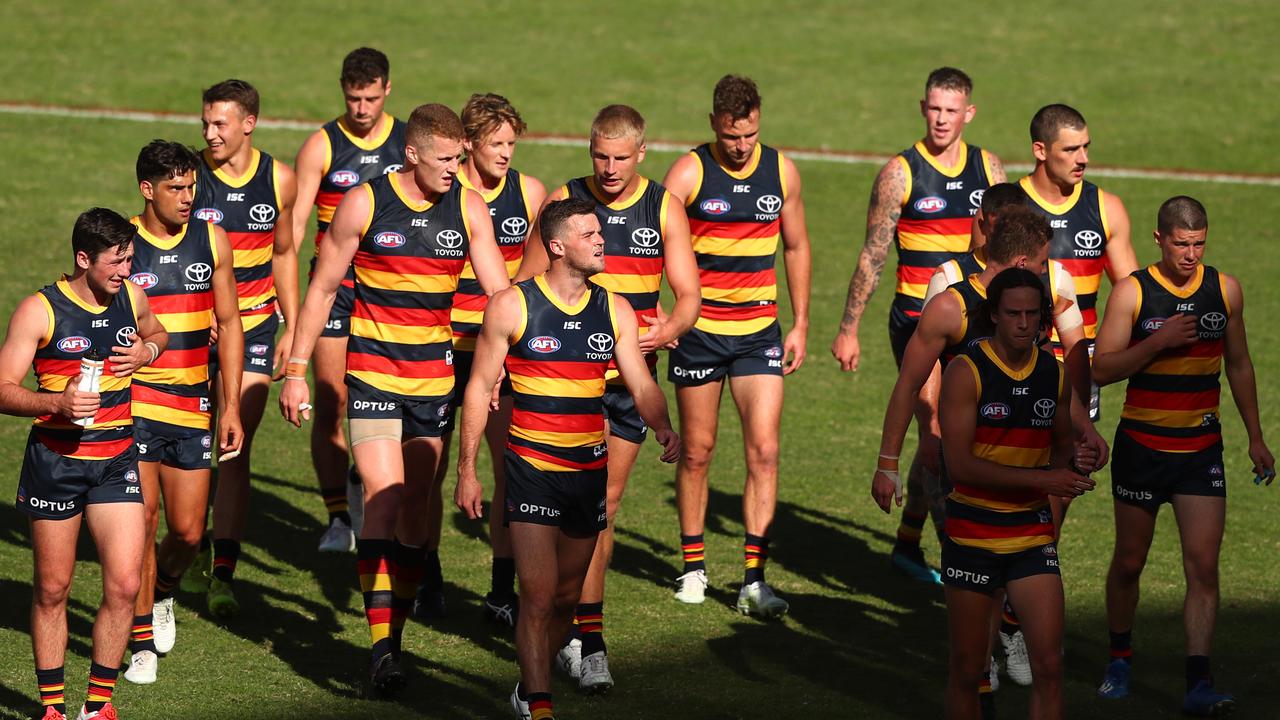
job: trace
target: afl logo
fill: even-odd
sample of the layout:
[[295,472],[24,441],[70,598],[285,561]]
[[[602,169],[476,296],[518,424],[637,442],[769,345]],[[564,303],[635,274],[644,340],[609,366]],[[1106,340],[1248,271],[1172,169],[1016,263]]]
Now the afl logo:
[[769,194],[759,197],[756,202],[757,208],[761,213],[770,214],[778,213],[782,205],[782,200],[776,195]]
[[267,354],[268,348],[267,344],[256,343],[248,346],[249,353],[254,355],[263,356]]
[[1045,419],[1049,419],[1053,417],[1056,409],[1056,401],[1047,398],[1038,400],[1033,404],[1033,410],[1038,417]]
[[990,420],[1002,420],[1008,418],[1011,413],[1011,408],[1006,404],[997,402],[995,403],[989,403],[982,406],[980,412],[983,417]]
[[1080,248],[1088,250],[1095,250],[1102,246],[1102,236],[1097,232],[1090,230],[1083,230],[1076,233],[1075,238],[1075,242]]
[[594,333],[588,337],[587,341],[590,348],[596,352],[603,353],[610,351],[614,345],[614,339],[611,335],[604,333]]
[[783,353],[782,348],[777,346],[773,346],[764,351],[764,355],[768,358],[777,359],[782,357]]
[[561,348],[561,343],[557,338],[550,336],[538,336],[529,340],[528,345],[529,349],[535,352],[546,354],[555,352]]
[[658,231],[648,227],[635,228],[631,234],[633,242],[642,247],[653,247],[659,242],[660,238]]
[[989,339],[989,336],[984,336],[982,337],[974,338],[967,343],[967,347],[971,349],[977,347],[983,341]]
[[526,233],[528,224],[526,219],[521,217],[508,217],[501,222],[501,230],[504,235],[511,236],[522,236]]
[[158,284],[158,277],[156,274],[147,272],[133,274],[129,280],[144,290],[150,289]]
[[136,328],[132,326],[127,326],[117,331],[115,335],[115,340],[118,346],[131,347],[132,343],[129,336],[136,334]]
[[[348,188],[359,183],[360,179],[359,175],[355,172],[350,170],[339,170],[330,174],[329,179],[330,183],[339,187]],[[391,171],[391,168],[387,168],[386,172]]]
[[194,216],[199,220],[218,224],[223,220],[224,216],[222,212],[215,208],[202,208],[195,211]]
[[402,166],[401,164],[392,164],[385,167],[383,171],[383,175],[389,174],[401,170]]
[[1227,322],[1227,318],[1223,313],[1215,312],[1211,312],[1204,315],[1200,318],[1200,323],[1205,329],[1215,332],[1223,330]]
[[406,241],[404,236],[395,232],[383,232],[378,234],[374,238],[374,244],[384,248],[397,248],[405,245]]
[[71,336],[61,339],[57,344],[57,349],[62,352],[71,353],[76,353],[86,351],[91,347],[91,343],[86,337],[80,336]]
[[124,478],[128,483],[138,483],[138,475],[136,471],[132,470],[129,470],[125,473]]
[[1142,323],[1142,329],[1149,333],[1153,333],[1159,330],[1165,321],[1166,318],[1158,317],[1156,318],[1150,318]]
[[204,448],[211,448],[211,435],[204,435],[201,440],[201,443]]
[[936,196],[929,196],[920,199],[915,202],[913,206],[917,212],[926,213],[935,213],[943,211],[947,207],[947,203],[944,198]]
[[986,189],[978,189],[971,192],[969,196],[969,201],[972,206],[976,208],[980,207]]
[[260,203],[252,206],[249,211],[250,218],[255,222],[260,223],[267,223],[271,222],[275,219],[277,212],[275,208],[270,205],[264,203]]
[[701,202],[699,206],[701,211],[709,215],[717,216],[725,214],[729,212],[731,208],[729,201],[719,198],[710,198]]
[[187,279],[194,283],[201,283],[208,282],[211,276],[212,270],[211,265],[204,263],[194,263],[185,267],[184,274]]
[[1057,552],[1055,544],[1049,544],[1042,547],[1042,552],[1045,556],[1050,557],[1057,557]]
[[437,242],[443,247],[447,249],[455,249],[460,247],[463,241],[463,237],[457,230],[447,229],[439,232],[436,237]]

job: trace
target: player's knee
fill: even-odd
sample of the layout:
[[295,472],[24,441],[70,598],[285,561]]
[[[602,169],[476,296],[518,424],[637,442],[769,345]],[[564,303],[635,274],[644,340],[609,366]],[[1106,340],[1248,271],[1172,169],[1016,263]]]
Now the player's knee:
[[779,456],[779,446],[776,439],[754,442],[747,448],[747,462],[750,469],[756,472],[773,473],[777,468]]
[[680,461],[685,468],[697,472],[705,472],[711,464],[715,451],[714,443],[703,440],[691,439],[683,445]]
[[1118,554],[1113,557],[1110,572],[1113,578],[1126,583],[1136,582],[1140,576],[1145,566],[1146,558],[1145,553],[1141,554],[1134,553]]
[[182,553],[194,553],[198,551],[204,530],[203,522],[191,522],[180,524],[170,524],[169,529],[169,535],[179,546]]
[[131,573],[123,572],[104,575],[103,584],[103,606],[132,605],[140,589],[140,574],[136,572]]
[[1195,587],[1205,590],[1216,592],[1219,584],[1218,564],[1216,555],[1208,556],[1192,553],[1184,556],[1184,569],[1189,589]]
[[68,598],[71,584],[71,577],[62,578],[36,577],[33,586],[33,603],[39,608],[48,609],[64,606]]
[[527,616],[530,621],[545,623],[553,614],[559,604],[555,596],[548,594],[522,592],[520,600],[520,612],[522,616]]
[[1060,643],[1054,645],[1039,652],[1030,653],[1029,659],[1032,669],[1033,678],[1039,683],[1042,679],[1046,683],[1062,683],[1063,663]]

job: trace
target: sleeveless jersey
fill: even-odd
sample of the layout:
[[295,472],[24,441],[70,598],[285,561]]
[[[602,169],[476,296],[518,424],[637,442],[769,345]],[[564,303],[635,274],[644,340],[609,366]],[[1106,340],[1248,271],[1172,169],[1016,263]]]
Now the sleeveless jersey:
[[138,369],[133,376],[132,394],[133,416],[166,426],[164,430],[177,436],[208,432],[210,425],[209,382],[209,344],[213,305],[212,272],[218,263],[212,222],[190,222],[179,237],[164,240],[154,237],[142,227],[139,218],[131,220],[138,228],[133,245],[135,251],[130,280],[145,291],[153,312],[169,334],[168,346],[155,363]]
[[968,276],[962,281],[948,287],[947,292],[952,293],[960,304],[962,314],[961,329],[955,338],[948,338],[948,344],[939,358],[944,369],[953,359],[975,348],[979,341],[990,337],[975,328],[977,324],[971,315],[986,297],[986,289],[978,280],[977,273]]
[[[514,169],[508,169],[506,176],[491,193],[480,193],[488,205],[496,240],[505,262],[508,279],[514,278],[524,254],[526,234],[533,219],[534,208],[529,205],[524,176]],[[451,317],[454,351],[473,352],[483,318],[483,312],[488,299],[478,281],[469,258],[463,268],[453,302]],[[458,172],[457,178],[463,186],[475,190],[463,172]]]
[[980,206],[982,195],[991,184],[990,154],[978,147],[961,142],[959,162],[951,168],[943,167],[928,152],[922,140],[896,157],[906,174],[906,186],[901,202],[901,214],[896,227],[895,238],[898,260],[896,293],[891,310],[891,327],[911,326],[918,321],[929,279],[939,265],[968,254],[973,217]]
[[373,179],[361,190],[370,194],[370,216],[354,259],[355,291],[347,358],[347,380],[408,398],[435,398],[449,395],[454,383],[450,317],[453,296],[468,251],[470,235],[464,208],[465,189],[456,182],[434,202],[416,203],[408,200],[399,183],[413,181],[402,174],[394,173]]
[[138,290],[125,283],[106,308],[90,306],[70,289],[68,277],[64,276],[61,280],[40,290],[37,295],[43,302],[49,318],[48,331],[34,354],[33,366],[38,392],[62,393],[68,381],[79,377],[81,358],[93,349],[105,363],[100,383],[100,406],[90,426],[83,428],[64,415],[45,415],[34,418],[34,436],[53,452],[76,459],[97,460],[113,458],[126,451],[133,444],[130,385],[132,377],[117,378],[112,373],[112,366],[107,357],[113,354],[111,347],[126,345],[128,336],[137,331],[137,317],[131,293]]
[[[1097,296],[1106,263],[1105,253],[1110,234],[1103,201],[1104,192],[1086,180],[1075,186],[1074,194],[1059,206],[1051,203],[1038,196],[1028,176],[1018,182],[1031,201],[1030,206],[1046,217],[1054,227],[1050,248],[1050,258],[1059,261],[1073,277],[1079,308],[1083,317],[1085,338],[1091,342],[1097,334]],[[1057,335],[1054,331],[1052,338],[1055,344],[1055,352],[1060,352]]]
[[1164,351],[1129,379],[1119,428],[1142,445],[1164,452],[1193,452],[1206,449],[1222,441],[1219,421],[1220,375],[1227,321],[1231,311],[1218,270],[1201,264],[1193,281],[1186,288],[1178,288],[1161,274],[1157,264],[1133,273],[1140,292],[1131,335],[1131,345],[1141,342],[1158,330],[1166,318],[1181,313],[1197,316],[1199,340],[1187,346]]
[[976,252],[970,252],[948,261],[940,266],[946,277],[963,279],[975,274],[980,274],[986,267],[985,259],[980,258]]
[[235,178],[214,167],[206,150],[203,154],[204,162],[199,164],[193,217],[220,225],[226,233],[232,249],[232,258],[243,328],[246,333],[269,319],[276,311],[276,297],[272,265],[275,227],[280,207],[278,175],[274,158],[254,148],[252,164],[242,177]]
[[523,320],[507,355],[506,366],[512,387],[514,404],[507,447],[536,468],[544,471],[565,472],[605,469],[608,460],[602,399],[605,388],[605,375],[612,361],[617,329],[611,292],[591,282],[577,306],[568,306],[555,297],[547,285],[543,275],[516,284],[523,305]]
[[323,175],[316,197],[318,233],[315,240],[317,249],[343,195],[353,187],[377,177],[399,170],[404,163],[405,139],[405,123],[387,114],[382,130],[367,138],[360,138],[347,131],[343,116],[330,121],[322,127],[326,140],[326,158]]
[[[1010,467],[1027,468],[1046,468],[1050,462],[1053,423],[1064,375],[1061,364],[1047,351],[1035,350],[1027,367],[1017,370],[1008,367],[997,356],[987,339],[956,359],[972,371],[978,389],[977,420],[972,448],[973,456]],[[957,482],[947,500],[945,529],[949,538],[958,544],[1002,554],[1018,552],[1053,542],[1054,531],[1047,495],[1042,491],[1022,488],[998,489]]]
[[751,158],[740,171],[726,168],[716,144],[704,144],[691,151],[700,169],[699,182],[686,203],[693,246],[700,274],[702,305],[696,327],[705,332],[721,335],[747,335],[767,328],[777,320],[776,253],[781,231],[781,210],[787,194],[782,155],[776,149],[757,143]]

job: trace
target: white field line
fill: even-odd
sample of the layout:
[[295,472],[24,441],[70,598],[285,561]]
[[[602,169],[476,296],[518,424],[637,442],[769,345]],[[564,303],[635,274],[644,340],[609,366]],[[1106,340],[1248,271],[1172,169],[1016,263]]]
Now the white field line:
[[[108,120],[156,123],[197,124],[201,118],[193,114],[167,113],[127,110],[66,107],[7,102],[0,102],[0,114],[64,117],[91,120]],[[1271,175],[1166,169],[1155,169],[1091,166],[1088,172],[1091,177],[1099,177],[1280,187],[1280,176]],[[890,159],[890,155],[823,150],[781,148],[791,157],[798,160],[855,165],[882,165]],[[532,134],[521,139],[522,143],[545,146],[586,147],[588,138],[572,136]],[[263,128],[305,131],[317,129],[323,122],[259,118],[258,125]],[[647,145],[650,149],[666,152],[684,152],[695,144],[664,141],[650,141]],[[1005,167],[1015,173],[1030,172],[1031,165],[1012,162]]]

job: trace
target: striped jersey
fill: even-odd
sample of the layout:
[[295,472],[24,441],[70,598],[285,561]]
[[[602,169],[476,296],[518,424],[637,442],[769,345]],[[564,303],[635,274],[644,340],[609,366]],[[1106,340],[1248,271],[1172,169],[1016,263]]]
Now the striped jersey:
[[990,336],[977,329],[976,318],[972,317],[981,302],[986,299],[986,289],[978,279],[978,274],[971,274],[967,278],[948,287],[946,291],[954,295],[961,308],[961,328],[955,336],[947,338],[947,345],[939,358],[944,369],[952,360],[976,347],[979,342]]
[[360,138],[347,130],[344,117],[340,117],[325,124],[322,129],[326,140],[324,170],[316,198],[318,230],[315,243],[318,249],[324,234],[343,195],[353,187],[377,177],[400,170],[404,162],[405,140],[405,123],[387,114],[381,131],[366,138]]
[[[987,339],[956,359],[972,371],[978,393],[977,420],[972,448],[975,457],[1010,467],[1025,468],[1045,468],[1049,465],[1053,441],[1052,430],[1064,376],[1061,364],[1047,351],[1035,350],[1025,367],[1018,369],[1009,368],[995,353]],[[977,486],[957,481],[947,500],[945,530],[948,537],[958,544],[1003,554],[1023,551],[1053,542],[1054,531],[1047,495],[1041,490],[1021,488],[997,488]]]
[[90,426],[82,427],[63,415],[45,415],[34,418],[34,436],[53,452],[75,459],[96,460],[113,458],[126,451],[133,443],[130,388],[133,377],[115,378],[108,357],[113,354],[112,346],[127,346],[129,336],[136,332],[137,316],[132,293],[141,291],[126,282],[107,307],[95,307],[77,296],[71,288],[67,276],[37,292],[48,314],[48,328],[34,355],[33,366],[38,393],[60,393],[65,390],[67,382],[79,377],[81,358],[92,350],[105,362],[100,382],[100,406]]
[[699,180],[686,203],[694,252],[699,269],[702,303],[696,327],[705,332],[721,335],[748,335],[767,328],[777,320],[776,250],[781,236],[781,209],[788,195],[782,153],[758,142],[751,157],[741,170],[732,170],[724,163],[717,144],[709,143],[696,148],[691,152],[699,167]]
[[602,399],[605,388],[605,375],[613,359],[617,329],[611,292],[591,282],[577,305],[569,306],[555,296],[542,275],[516,284],[522,306],[522,320],[505,362],[512,388],[514,404],[507,447],[536,468],[544,471],[567,472],[605,469],[608,460]]
[[[528,201],[525,176],[514,169],[508,169],[507,174],[491,192],[480,192],[488,206],[496,240],[505,263],[508,279],[514,278],[524,255],[525,238],[535,210]],[[483,312],[488,299],[476,276],[468,256],[462,271],[454,297],[451,315],[454,350],[461,352],[473,352],[483,318]],[[478,191],[462,171],[456,176],[463,186]]]
[[1133,273],[1140,291],[1131,334],[1131,346],[1148,338],[1161,327],[1165,319],[1179,313],[1197,316],[1199,340],[1189,345],[1164,351],[1129,379],[1119,428],[1142,445],[1164,452],[1193,452],[1206,449],[1222,441],[1219,421],[1220,377],[1227,321],[1231,311],[1218,271],[1212,267],[1201,265],[1197,269],[1195,278],[1184,288],[1177,287],[1160,272],[1157,264]]
[[179,436],[207,433],[210,425],[209,376],[209,345],[213,306],[212,274],[218,263],[212,222],[190,222],[177,237],[160,239],[148,232],[135,217],[134,257],[130,279],[147,294],[151,308],[169,335],[167,348],[155,363],[138,369],[133,376],[132,397],[133,415],[159,425],[164,434]]
[[453,295],[468,252],[470,235],[465,207],[465,189],[457,181],[434,201],[412,202],[400,184],[414,181],[402,173],[393,173],[375,178],[361,188],[370,197],[370,214],[354,258],[355,290],[347,357],[347,384],[358,383],[407,398],[435,398],[449,395],[454,385],[450,317]]
[[961,143],[958,162],[952,167],[944,167],[928,152],[923,140],[896,156],[906,176],[905,190],[901,200],[901,214],[894,234],[898,258],[896,294],[891,309],[891,325],[897,327],[911,326],[918,321],[930,276],[939,265],[968,254],[973,217],[980,206],[983,193],[992,184],[990,154],[978,147]]
[[243,328],[246,333],[269,319],[276,311],[276,296],[272,263],[274,250],[275,228],[280,208],[278,169],[273,157],[254,148],[251,165],[241,177],[233,178],[222,168],[215,167],[207,149],[203,152],[204,162],[198,165],[194,218],[220,225],[226,233],[232,249],[232,259]]

